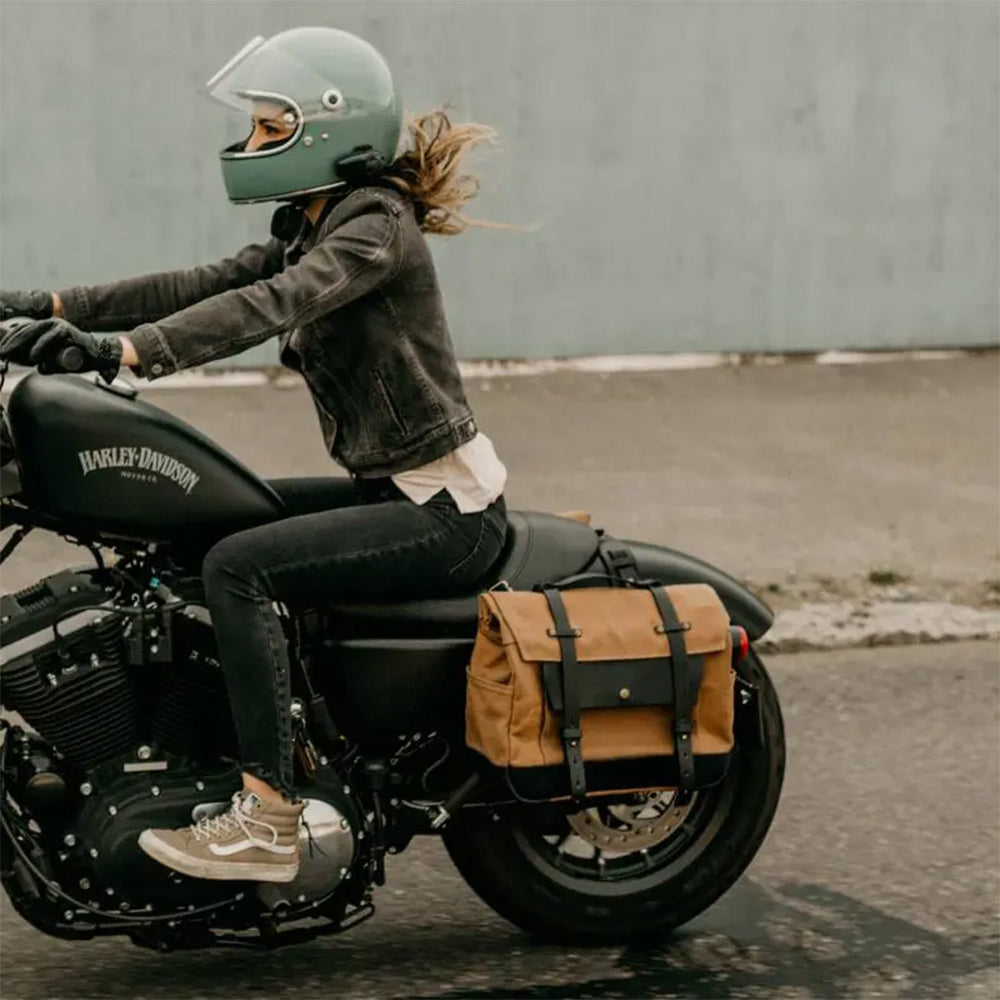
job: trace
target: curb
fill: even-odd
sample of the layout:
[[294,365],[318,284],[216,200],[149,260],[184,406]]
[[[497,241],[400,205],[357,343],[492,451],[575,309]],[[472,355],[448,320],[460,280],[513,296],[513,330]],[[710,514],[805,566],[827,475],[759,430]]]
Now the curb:
[[854,604],[817,602],[779,612],[771,629],[754,646],[760,653],[785,653],[972,640],[1000,640],[1000,609],[987,609],[933,601],[874,601]]
[[[600,374],[682,371],[721,367],[766,367],[802,364],[813,364],[827,366],[868,364],[904,361],[937,361],[996,353],[996,347],[980,346],[956,349],[932,349],[801,352],[793,353],[709,352],[661,354],[607,355],[541,359],[475,360],[459,361],[462,378],[487,380],[497,378],[535,376],[562,372]],[[152,382],[130,375],[123,381],[141,390],[221,388],[268,386],[283,389],[304,386],[298,376],[273,364],[243,368],[205,368],[180,372]],[[20,368],[7,376],[6,386],[12,388],[25,374]]]

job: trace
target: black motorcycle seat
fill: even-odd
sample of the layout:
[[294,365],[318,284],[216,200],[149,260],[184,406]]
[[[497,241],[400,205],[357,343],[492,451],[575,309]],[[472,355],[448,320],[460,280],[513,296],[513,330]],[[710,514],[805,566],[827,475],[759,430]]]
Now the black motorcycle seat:
[[335,636],[344,637],[474,637],[478,612],[477,594],[504,580],[512,589],[527,590],[540,583],[559,579],[581,571],[594,559],[598,549],[598,535],[593,529],[575,520],[541,512],[513,511],[508,514],[509,525],[505,547],[496,564],[471,593],[459,596],[388,603],[339,603],[323,608]]

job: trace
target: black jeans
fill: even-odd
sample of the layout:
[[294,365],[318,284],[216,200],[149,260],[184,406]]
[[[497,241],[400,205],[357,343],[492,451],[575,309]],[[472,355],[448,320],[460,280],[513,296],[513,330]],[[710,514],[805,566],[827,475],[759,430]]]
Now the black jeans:
[[290,713],[289,657],[286,639],[273,603],[280,602],[295,610],[341,601],[405,600],[470,592],[502,552],[506,531],[506,510],[502,497],[483,512],[463,514],[444,490],[420,506],[407,499],[390,480],[282,480],[272,484],[287,503],[289,518],[240,532],[221,540],[208,552],[203,565],[204,585],[217,639],[244,770],[293,798],[293,737]]

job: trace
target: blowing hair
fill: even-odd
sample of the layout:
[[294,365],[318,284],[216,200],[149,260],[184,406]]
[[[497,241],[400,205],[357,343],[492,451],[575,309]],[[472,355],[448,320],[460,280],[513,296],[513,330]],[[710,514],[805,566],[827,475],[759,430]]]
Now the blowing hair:
[[385,176],[385,181],[411,198],[416,206],[421,231],[428,234],[457,235],[469,227],[498,228],[515,228],[500,224],[471,219],[463,214],[462,209],[478,192],[481,183],[476,175],[462,172],[462,162],[466,154],[478,144],[496,142],[496,134],[492,128],[477,123],[453,123],[444,109],[439,109],[411,120],[408,124],[410,147],[395,159]]

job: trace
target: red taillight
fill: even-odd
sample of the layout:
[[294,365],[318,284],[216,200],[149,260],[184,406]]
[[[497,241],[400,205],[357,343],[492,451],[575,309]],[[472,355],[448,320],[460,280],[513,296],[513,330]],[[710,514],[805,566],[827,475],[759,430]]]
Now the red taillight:
[[730,630],[732,638],[733,656],[733,664],[738,663],[745,659],[749,651],[749,638],[745,629],[740,626],[731,626]]

